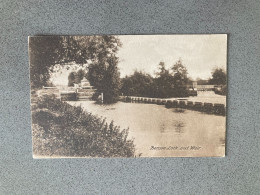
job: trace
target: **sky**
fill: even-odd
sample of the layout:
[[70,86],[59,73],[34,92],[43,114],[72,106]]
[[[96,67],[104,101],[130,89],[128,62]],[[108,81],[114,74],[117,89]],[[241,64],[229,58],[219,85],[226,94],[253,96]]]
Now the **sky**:
[[[227,59],[226,61],[227,53],[227,35],[223,34],[216,34],[212,35],[124,35],[118,36],[123,45],[118,52],[119,62],[118,66],[120,71],[120,76],[122,77],[133,74],[134,70],[138,70],[143,71],[152,75],[158,70],[158,65],[161,61],[166,63],[165,64],[168,69],[175,64],[180,58],[188,71],[188,76],[195,80],[196,78],[207,79],[212,76],[211,75],[212,70],[217,67],[226,69]],[[67,70],[64,68],[61,72],[54,74],[51,80],[56,85],[66,85],[68,81],[68,75],[71,70]]]
[[217,35],[138,35],[130,36],[132,35],[118,36],[123,45],[119,50],[118,55],[120,61],[118,65],[120,69],[121,77],[132,74],[135,69],[144,71],[153,75],[158,69],[158,65],[162,60],[168,68],[172,66],[180,59],[186,67],[191,78],[195,79],[199,77],[203,79],[207,79],[211,76],[212,68],[219,67],[226,69],[227,43],[227,36],[224,34],[219,34]]

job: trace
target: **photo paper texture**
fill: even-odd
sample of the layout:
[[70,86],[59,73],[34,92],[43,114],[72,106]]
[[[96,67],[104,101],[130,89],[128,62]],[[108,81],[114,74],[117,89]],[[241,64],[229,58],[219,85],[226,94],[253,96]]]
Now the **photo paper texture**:
[[102,35],[80,36],[29,36],[29,51],[31,95],[33,158],[69,158],[160,157],[225,157],[227,75],[227,34],[186,34],[184,35]]

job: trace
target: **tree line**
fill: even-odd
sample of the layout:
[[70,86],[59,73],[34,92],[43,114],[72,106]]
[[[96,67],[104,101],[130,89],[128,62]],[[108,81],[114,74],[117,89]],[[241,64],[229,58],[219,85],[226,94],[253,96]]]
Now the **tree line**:
[[[136,71],[131,75],[126,77],[121,80],[122,84],[120,92],[124,95],[129,96],[150,97],[152,98],[156,97],[160,98],[179,97],[185,97],[189,96],[189,88],[191,88],[193,81],[192,79],[188,77],[188,73],[187,69],[183,64],[181,60],[178,60],[173,66],[167,69],[164,62],[160,62],[158,66],[158,70],[153,78],[150,74],[140,71]],[[226,83],[227,81],[227,76],[225,71],[221,68],[217,67],[212,70],[212,77],[205,80],[198,78],[196,80],[198,85],[213,85],[220,86],[220,89],[215,89],[215,93],[222,95],[226,95],[227,91]]]
[[[189,96],[189,87],[187,86],[192,86],[192,79],[188,78],[188,73],[187,69],[183,64],[181,60],[178,60],[173,66],[167,69],[164,62],[160,62],[158,66],[158,71],[156,72],[154,77],[147,73],[140,71],[135,70],[133,74],[129,76],[126,76],[118,81],[118,85],[117,94],[114,94],[116,99],[120,96],[119,95],[158,98],[181,97],[185,97]],[[215,92],[222,95],[226,95],[226,72],[221,68],[215,68],[212,72],[212,77],[205,80],[198,78],[196,80],[198,85],[218,85],[222,86],[220,90],[216,90]],[[76,72],[71,72],[68,77],[68,86],[73,86],[73,84],[78,84],[85,76],[92,81],[97,80],[97,83],[90,82],[95,88],[97,84],[103,85],[98,82],[97,78],[95,78],[95,74],[90,73],[81,69]],[[95,97],[97,97],[101,91],[98,91]]]
[[167,69],[164,62],[160,62],[158,66],[158,70],[153,78],[150,74],[139,71],[135,71],[133,75],[124,77],[122,81],[121,93],[128,96],[154,97],[162,98],[175,97],[188,97],[188,92],[187,85],[190,81],[186,67],[183,65],[181,60],[178,60],[173,66]]
[[[172,97],[184,97],[188,96],[188,92],[187,85],[190,80],[187,78],[188,73],[186,67],[183,65],[181,60],[179,60],[169,69],[167,69],[164,62],[160,62],[158,66],[158,70],[155,78],[148,74],[144,72],[136,70],[131,76],[127,76],[121,79],[117,79],[114,87],[113,88],[117,87],[117,94],[113,94],[116,98],[120,95],[132,96],[153,97],[165,98]],[[91,85],[102,90],[96,92],[98,93],[102,92],[107,89],[107,86],[102,86],[103,82],[98,80],[99,75],[94,74],[90,71],[80,69],[76,72],[71,72],[68,77],[68,86],[72,86],[81,82],[82,79],[86,76],[89,80]],[[111,85],[111,83],[107,83],[107,85]],[[106,81],[110,80],[108,77]]]

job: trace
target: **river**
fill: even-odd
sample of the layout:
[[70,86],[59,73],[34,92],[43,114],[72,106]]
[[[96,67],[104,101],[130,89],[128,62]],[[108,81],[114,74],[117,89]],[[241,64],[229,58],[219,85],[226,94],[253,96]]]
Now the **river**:
[[181,157],[194,156],[224,156],[225,152],[225,133],[226,119],[224,116],[220,116],[202,113],[196,111],[175,109],[174,108],[168,109],[161,105],[151,104],[129,103],[121,102],[111,105],[99,105],[92,101],[79,101],[75,102],[68,102],[69,104],[77,106],[82,106],[86,111],[91,113],[100,117],[106,118],[108,122],[113,120],[116,125],[122,128],[129,128],[129,138],[134,138],[134,142],[136,146],[136,155],[141,154],[141,157],[164,157],[177,156]]

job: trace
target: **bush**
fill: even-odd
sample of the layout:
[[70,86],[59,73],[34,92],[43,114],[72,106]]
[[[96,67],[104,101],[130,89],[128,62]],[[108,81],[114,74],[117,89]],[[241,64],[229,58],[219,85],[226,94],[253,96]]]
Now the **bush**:
[[227,95],[227,85],[224,85],[221,90],[222,95]]
[[133,141],[128,139],[128,129],[119,130],[121,129],[119,127],[114,125],[113,122],[108,123],[103,119],[95,116],[89,113],[84,112],[82,108],[73,106],[59,100],[52,96],[45,96],[38,99],[37,107],[32,110],[33,149],[35,156],[59,156],[82,157],[90,156],[93,157],[133,157],[135,152],[135,147]]
[[226,95],[227,93],[227,85],[223,85],[225,86],[222,86],[220,90],[216,89],[214,89],[214,92],[217,94],[222,95]]

